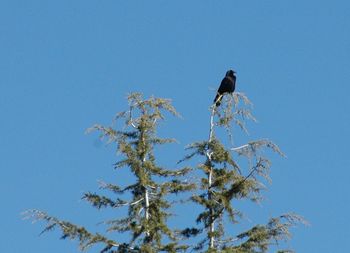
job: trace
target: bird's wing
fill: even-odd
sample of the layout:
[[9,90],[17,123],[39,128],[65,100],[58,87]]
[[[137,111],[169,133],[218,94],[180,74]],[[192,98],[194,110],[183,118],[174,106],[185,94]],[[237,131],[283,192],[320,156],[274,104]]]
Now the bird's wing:
[[223,79],[219,88],[218,91],[219,94],[222,94],[226,92],[233,92],[231,91],[234,84],[234,80],[231,79],[233,78],[224,77],[224,79]]
[[234,92],[236,84],[236,77],[234,74],[233,79],[232,89],[231,92]]

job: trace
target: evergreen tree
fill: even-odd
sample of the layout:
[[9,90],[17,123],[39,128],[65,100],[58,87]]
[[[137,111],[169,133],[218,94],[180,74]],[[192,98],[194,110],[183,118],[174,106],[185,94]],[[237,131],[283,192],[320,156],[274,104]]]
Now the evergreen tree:
[[[227,146],[214,130],[225,129],[232,143],[232,128],[235,123],[246,132],[245,120],[255,120],[250,111],[250,102],[244,94],[237,92],[231,96],[227,96],[221,107],[211,106],[209,136],[208,140],[193,143],[187,148],[191,152],[179,162],[185,162],[196,156],[202,157],[203,161],[195,170],[188,167],[180,169],[167,169],[157,165],[154,150],[155,146],[174,142],[173,139],[159,138],[156,133],[159,121],[164,120],[164,112],[177,116],[178,114],[168,99],[155,98],[145,99],[138,93],[133,93],[128,96],[129,109],[116,115],[117,122],[123,122],[122,130],[100,125],[93,126],[89,131],[97,131],[111,143],[115,143],[118,151],[122,159],[115,163],[115,169],[128,168],[136,181],[124,187],[113,183],[102,183],[101,187],[113,194],[114,198],[96,193],[86,192],[83,197],[96,208],[128,208],[127,217],[106,221],[108,232],[122,233],[129,232],[130,236],[128,241],[119,241],[98,233],[89,232],[86,228],[59,219],[39,210],[29,210],[26,215],[37,220],[42,220],[48,222],[43,232],[49,231],[57,227],[62,231],[62,238],[77,239],[82,251],[89,249],[91,245],[102,244],[101,253],[127,253],[185,252],[259,253],[268,252],[270,246],[290,237],[289,228],[298,222],[304,222],[300,216],[293,214],[286,214],[270,219],[265,225],[257,225],[248,230],[234,236],[228,233],[227,224],[237,224],[243,214],[234,206],[240,199],[249,199],[255,202],[261,200],[261,191],[264,187],[263,180],[269,181],[270,160],[264,155],[264,149],[270,149],[283,156],[277,145],[266,139],[251,141],[239,147]],[[174,198],[170,196],[192,190],[190,200],[204,208],[196,218],[197,226],[179,230],[169,227],[167,223]],[[184,178],[192,172],[194,176],[201,175],[199,181],[191,182]],[[190,242],[196,241],[194,246],[187,246],[181,239],[191,238]],[[249,166],[241,166],[242,160],[247,158]],[[292,252],[287,250],[278,252]]]
[[[261,191],[264,187],[262,179],[269,181],[270,160],[264,156],[263,149],[270,149],[282,156],[284,156],[276,144],[266,139],[251,141],[244,145],[237,147],[226,147],[215,134],[215,127],[225,129],[232,144],[232,123],[238,125],[243,131],[247,132],[246,125],[246,120],[255,120],[250,111],[251,103],[243,93],[235,92],[232,96],[228,96],[225,103],[218,108],[214,103],[211,108],[209,135],[208,140],[193,143],[187,148],[192,152],[179,162],[187,161],[195,156],[203,157],[203,162],[197,166],[204,176],[200,178],[197,192],[190,197],[193,202],[203,207],[203,211],[198,214],[196,221],[199,226],[185,229],[182,234],[186,237],[198,237],[202,234],[206,235],[192,248],[196,251],[207,252],[258,253],[266,252],[272,244],[278,244],[279,241],[288,239],[290,235],[289,228],[299,222],[304,222],[301,217],[292,213],[284,214],[278,217],[270,219],[266,225],[257,225],[247,231],[234,236],[225,234],[227,226],[238,223],[242,213],[235,206],[235,201],[243,199],[249,199],[257,203],[261,198]],[[239,156],[248,159],[248,168],[242,168],[238,164]],[[292,252],[287,250],[282,252]]]
[[[176,234],[167,224],[167,218],[171,215],[167,210],[172,206],[166,196],[170,194],[175,194],[192,189],[194,185],[178,179],[190,172],[188,168],[176,170],[168,170],[157,165],[154,150],[155,146],[174,142],[174,139],[159,138],[156,134],[156,129],[160,120],[164,120],[164,111],[178,116],[178,114],[168,99],[152,98],[144,100],[139,92],[128,95],[129,109],[118,114],[116,119],[125,121],[123,130],[118,130],[100,125],[93,126],[89,131],[97,130],[101,133],[101,137],[107,137],[109,142],[116,143],[117,151],[124,157],[114,165],[116,169],[128,167],[136,179],[133,184],[123,187],[109,183],[103,183],[101,187],[117,195],[114,199],[95,193],[85,193],[83,198],[99,209],[108,207],[113,208],[128,207],[128,217],[107,221],[108,227],[107,232],[131,232],[129,242],[121,242],[110,239],[100,234],[89,232],[83,227],[58,219],[38,210],[31,210],[27,214],[35,219],[47,221],[47,225],[44,231],[49,231],[58,226],[62,231],[62,238],[76,239],[79,241],[81,250],[85,250],[94,244],[99,243],[105,244],[102,253],[123,252],[174,252],[186,250],[186,246],[178,244]],[[121,199],[120,195],[127,195],[128,192],[132,196],[130,200]]]

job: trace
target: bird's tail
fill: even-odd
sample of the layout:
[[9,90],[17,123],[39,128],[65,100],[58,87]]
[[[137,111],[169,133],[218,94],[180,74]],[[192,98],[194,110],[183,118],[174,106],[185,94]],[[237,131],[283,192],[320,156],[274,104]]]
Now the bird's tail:
[[222,94],[217,93],[217,94],[213,102],[214,104],[215,102],[216,107],[220,106],[222,98]]

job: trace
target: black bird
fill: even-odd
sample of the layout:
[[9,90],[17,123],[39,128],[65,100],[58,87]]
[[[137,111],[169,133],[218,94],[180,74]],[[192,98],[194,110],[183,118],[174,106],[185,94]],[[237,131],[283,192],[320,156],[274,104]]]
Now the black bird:
[[214,100],[216,107],[220,106],[222,98],[225,93],[233,93],[235,89],[236,78],[235,74],[236,72],[232,70],[228,70],[225,76],[221,82],[221,84],[219,88],[218,89],[217,94]]

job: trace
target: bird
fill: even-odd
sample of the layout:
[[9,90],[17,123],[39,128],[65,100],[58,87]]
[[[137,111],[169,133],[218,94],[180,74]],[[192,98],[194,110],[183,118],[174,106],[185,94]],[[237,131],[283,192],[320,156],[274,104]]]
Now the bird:
[[216,96],[213,102],[213,104],[214,102],[216,107],[220,106],[222,98],[225,93],[233,93],[235,89],[236,78],[235,73],[237,73],[233,70],[228,70],[220,85],[217,92]]

